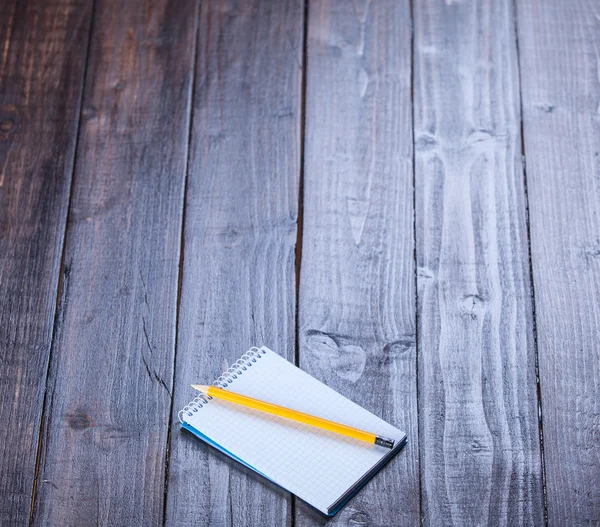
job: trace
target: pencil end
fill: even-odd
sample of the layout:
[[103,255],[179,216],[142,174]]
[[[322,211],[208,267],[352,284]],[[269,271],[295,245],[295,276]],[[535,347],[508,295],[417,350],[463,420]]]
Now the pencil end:
[[204,385],[200,385],[192,384],[191,387],[196,390],[199,391],[206,393],[209,387],[209,386]]
[[392,439],[386,438],[385,437],[377,436],[375,440],[375,444],[384,447],[391,449],[394,447],[395,443],[396,442]]

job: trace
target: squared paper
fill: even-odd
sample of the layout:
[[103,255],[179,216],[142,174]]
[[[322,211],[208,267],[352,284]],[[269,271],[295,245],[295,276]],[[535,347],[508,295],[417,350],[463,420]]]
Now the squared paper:
[[180,413],[184,427],[219,449],[288,490],[326,514],[332,514],[347,499],[381,466],[402,447],[406,439],[406,434],[326,386],[264,346],[256,352],[256,360],[223,388],[248,396],[328,419],[394,439],[397,444],[393,450],[360,441],[213,398],[200,408]]

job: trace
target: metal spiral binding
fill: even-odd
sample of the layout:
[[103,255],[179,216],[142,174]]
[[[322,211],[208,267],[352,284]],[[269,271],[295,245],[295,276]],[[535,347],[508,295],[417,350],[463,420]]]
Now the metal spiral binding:
[[[240,375],[260,359],[267,352],[263,349],[260,349],[256,347],[252,347],[224,372],[216,379],[213,385],[222,388],[226,388]],[[196,397],[177,414],[179,419],[183,424],[185,415],[190,417],[211,400],[213,398],[203,393],[201,393]]]

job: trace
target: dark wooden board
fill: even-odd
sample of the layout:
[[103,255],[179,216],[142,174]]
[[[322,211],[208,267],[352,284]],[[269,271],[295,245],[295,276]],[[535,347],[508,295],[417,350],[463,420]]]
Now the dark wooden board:
[[550,525],[598,525],[600,521],[600,225],[600,131],[598,62],[600,57],[599,8],[594,2],[536,1],[517,2],[526,163],[536,315],[546,474],[548,521]]
[[180,429],[176,413],[195,396],[190,383],[210,383],[251,346],[264,344],[293,361],[295,336],[295,248],[297,233],[300,148],[303,3],[299,0],[272,2],[239,0],[222,3],[205,2],[201,4],[191,147],[186,200],[183,274],[177,347],[176,382],[168,486],[167,525],[280,525],[289,522],[291,502],[289,494]]
[[[303,237],[299,298],[299,367],[409,434],[409,444],[328,524],[333,525],[419,525],[419,487],[416,380],[415,311],[415,276],[413,231],[413,179],[411,115],[411,35],[409,1],[356,2],[322,0],[309,4],[307,64]],[[299,501],[296,525],[309,525],[326,522],[324,517]]]
[[544,517],[533,326],[524,183],[521,161],[520,109],[514,21],[511,1],[445,2],[430,0],[415,3],[414,91],[419,341],[419,409],[424,525],[540,525]]
[[91,3],[70,0],[22,2],[16,0],[0,2],[0,370],[0,525],[24,525],[29,518],[45,386],[56,301],[59,272],[72,171],[91,12]]
[[170,416],[183,199],[188,139],[197,3],[164,0],[134,1],[103,0],[96,2],[84,94],[82,118],[65,246],[64,266],[48,388],[37,493],[33,519],[35,525],[160,525],[163,519],[164,485],[168,425]]

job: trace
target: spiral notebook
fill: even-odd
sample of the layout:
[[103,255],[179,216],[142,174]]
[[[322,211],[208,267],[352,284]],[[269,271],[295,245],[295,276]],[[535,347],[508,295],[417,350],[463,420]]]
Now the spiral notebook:
[[247,396],[266,401],[382,435],[395,440],[394,449],[377,446],[220,400],[200,395],[178,413],[182,427],[229,456],[286,489],[327,515],[333,515],[388,461],[402,448],[406,441],[406,434],[323,384],[267,348],[251,348],[215,381],[215,385]]

